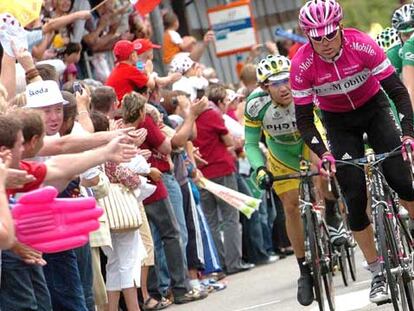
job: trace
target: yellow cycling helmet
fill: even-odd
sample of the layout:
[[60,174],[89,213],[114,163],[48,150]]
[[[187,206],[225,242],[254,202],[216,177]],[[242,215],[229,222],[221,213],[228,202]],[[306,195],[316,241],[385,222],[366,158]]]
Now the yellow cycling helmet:
[[290,70],[291,62],[287,57],[279,55],[268,55],[257,64],[256,73],[257,80],[260,84],[266,82],[269,78],[274,77],[278,79],[283,77],[275,77],[284,73],[283,78],[287,77]]

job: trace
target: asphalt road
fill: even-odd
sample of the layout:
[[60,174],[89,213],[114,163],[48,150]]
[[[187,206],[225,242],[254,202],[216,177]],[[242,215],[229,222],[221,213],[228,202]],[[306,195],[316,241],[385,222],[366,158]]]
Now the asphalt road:
[[[228,285],[227,289],[220,292],[212,293],[204,300],[180,306],[175,305],[169,308],[172,311],[243,311],[254,310],[258,311],[301,310],[315,311],[319,310],[316,301],[310,307],[303,307],[296,302],[296,281],[298,277],[297,265],[294,257],[291,256],[269,265],[257,267],[250,271],[230,276],[225,279]],[[362,266],[362,258],[359,252],[357,254],[357,278],[356,282],[352,282],[348,288],[344,285],[339,271],[334,278],[335,289],[336,293],[336,311],[364,310],[394,310],[390,304],[383,305],[378,307],[374,304],[370,304],[368,297],[370,282],[370,273],[365,270]]]

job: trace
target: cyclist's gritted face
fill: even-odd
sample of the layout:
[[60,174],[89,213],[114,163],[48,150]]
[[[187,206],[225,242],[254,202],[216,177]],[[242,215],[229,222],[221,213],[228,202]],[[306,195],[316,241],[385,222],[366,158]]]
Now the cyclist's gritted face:
[[278,105],[285,107],[291,104],[293,99],[292,98],[291,88],[290,86],[289,79],[288,77],[280,80],[271,81],[267,81],[265,84],[265,89],[268,93],[272,99],[273,102]]
[[322,36],[313,37],[309,36],[311,43],[316,53],[327,59],[333,59],[340,51],[342,44],[341,28]]
[[404,43],[414,34],[414,31],[410,31],[412,32],[399,32],[400,38],[403,44]]

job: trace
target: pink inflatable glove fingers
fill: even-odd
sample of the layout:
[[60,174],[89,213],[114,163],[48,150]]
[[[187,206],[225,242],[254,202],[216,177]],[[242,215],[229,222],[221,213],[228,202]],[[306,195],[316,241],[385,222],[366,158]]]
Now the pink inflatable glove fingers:
[[90,220],[95,220],[99,218],[103,214],[103,210],[100,208],[95,208],[90,210],[67,214],[63,217],[65,217],[65,224],[75,224],[79,222],[82,222]]
[[19,203],[24,204],[31,204],[35,202],[40,204],[41,203],[49,203],[53,201],[57,196],[58,195],[58,191],[53,187],[45,187],[27,193],[20,197],[18,201]]
[[[56,202],[54,206],[53,206],[57,211],[57,212],[65,214],[68,213],[73,213],[84,210],[90,210],[95,208],[96,206],[96,201],[93,197],[89,197],[87,198],[79,198],[59,199],[59,198],[55,200]],[[69,200],[69,205],[68,203]]]
[[58,252],[84,245],[88,240],[89,233],[98,229],[100,224],[98,218],[103,214],[103,210],[96,206],[96,202],[94,198],[60,199],[56,199],[58,192],[52,187],[46,187],[23,195],[12,210],[12,214],[15,221],[16,233],[18,240],[42,252]]
[[37,234],[29,239],[31,244],[40,244],[44,242],[60,240],[67,239],[73,237],[84,236],[88,236],[89,232],[93,231],[99,228],[100,223],[96,220],[90,220],[90,221],[82,223],[76,226],[66,227],[62,230],[59,230],[53,233],[53,239],[50,239],[50,232],[45,231]]

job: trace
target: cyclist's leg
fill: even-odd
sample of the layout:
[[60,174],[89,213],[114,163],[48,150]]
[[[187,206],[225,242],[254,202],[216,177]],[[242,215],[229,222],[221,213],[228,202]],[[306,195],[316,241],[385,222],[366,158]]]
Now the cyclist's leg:
[[[377,253],[374,241],[373,231],[368,217],[366,211],[367,202],[366,191],[366,185],[364,171],[357,167],[349,165],[338,165],[336,176],[343,195],[348,206],[350,227],[358,244],[362,251],[367,262],[370,263],[377,261]],[[324,122],[326,126],[329,142],[329,146],[332,153],[337,160],[355,159],[364,156],[363,132],[361,127],[351,126],[357,123],[363,111],[359,111],[359,115],[355,112],[343,114],[339,114],[323,112]]]
[[[314,176],[314,184],[316,188],[316,192],[319,197],[316,201],[324,200],[325,204],[325,213],[324,215],[326,223],[328,227],[331,244],[339,246],[345,244],[347,240],[347,234],[340,214],[338,202],[335,196],[333,188],[331,193],[328,188],[328,181],[319,176]],[[317,164],[319,158],[311,151],[310,158],[312,163]]]
[[[370,144],[376,153],[389,152],[401,145],[400,132],[398,128],[397,128],[390,112],[391,111],[389,107],[380,107],[375,115],[373,119],[370,123],[367,132]],[[402,156],[395,156],[384,161],[383,166],[384,174],[388,183],[398,194],[401,199],[403,206],[406,207],[410,215],[411,219],[414,219],[414,192],[411,179],[409,172],[409,167],[408,163],[403,161]]]
[[[304,249],[304,239],[303,226],[299,208],[299,204],[298,199],[299,194],[298,189],[294,189],[283,193],[278,194],[282,202],[285,215],[285,220],[287,233],[296,257],[301,258],[305,256]],[[277,186],[274,187],[277,188]]]
[[[372,226],[366,212],[367,203],[365,175],[362,169],[348,165],[344,166],[338,166],[336,175],[343,195],[348,206],[350,227],[353,232],[354,237],[362,251],[372,275],[371,290],[369,295],[371,302],[379,303],[388,299],[385,280],[381,273],[381,268],[374,240],[374,234]],[[330,139],[330,144],[331,150],[335,158],[341,160],[341,159],[358,158],[364,155],[363,133],[357,129],[346,129],[346,123],[352,124],[351,120],[338,120],[338,118],[332,118],[333,127],[328,128],[328,135]],[[333,124],[340,124],[338,127]]]
[[[297,298],[300,304],[307,306],[311,304],[314,300],[313,289],[313,282],[309,267],[305,263],[304,237],[303,226],[299,206],[299,180],[287,180],[274,183],[274,188],[282,202],[285,214],[286,230],[297,260],[300,272],[300,277],[298,281],[298,287]],[[283,163],[269,152],[269,160],[268,162],[270,171],[276,176],[293,173],[295,171]]]
[[[274,189],[282,202],[283,207],[285,214],[286,229],[295,254],[299,258],[304,257],[304,242],[303,227],[299,207],[299,194],[298,190],[299,186],[299,180],[286,180],[282,181],[278,181],[273,184]],[[269,153],[268,161],[269,169],[275,177],[277,176],[294,173],[294,169],[287,166],[284,161],[280,160],[276,155]]]

